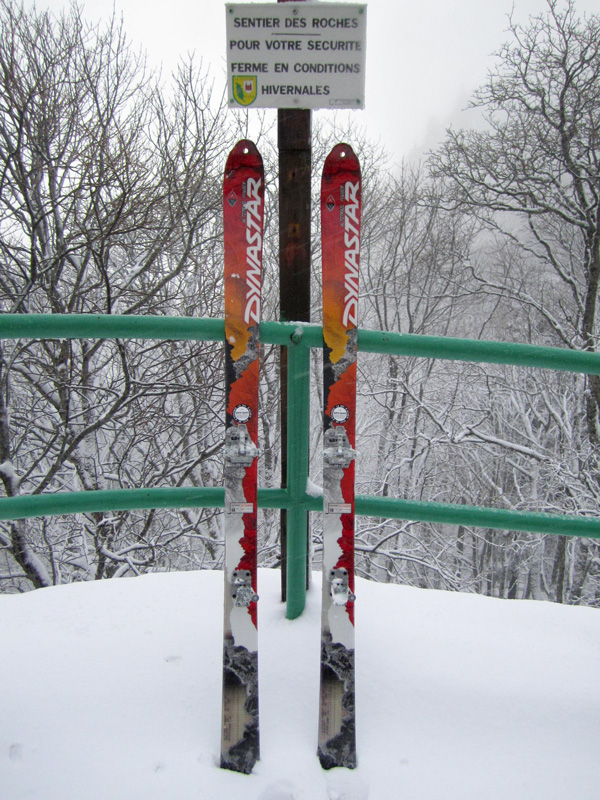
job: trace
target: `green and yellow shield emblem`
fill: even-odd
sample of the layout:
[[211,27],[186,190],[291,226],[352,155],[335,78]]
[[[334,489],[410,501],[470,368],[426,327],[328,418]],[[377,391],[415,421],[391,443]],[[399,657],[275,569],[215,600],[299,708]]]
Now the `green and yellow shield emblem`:
[[257,80],[256,76],[233,76],[233,95],[236,102],[243,106],[247,106],[252,104],[255,101],[257,93]]

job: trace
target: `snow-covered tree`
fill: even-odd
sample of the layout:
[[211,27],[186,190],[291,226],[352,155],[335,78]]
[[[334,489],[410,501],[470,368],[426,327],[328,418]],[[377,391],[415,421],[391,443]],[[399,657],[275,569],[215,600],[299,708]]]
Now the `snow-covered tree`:
[[[543,326],[564,346],[596,351],[598,339],[597,311],[600,282],[600,15],[592,14],[580,19],[573,0],[547,0],[548,12],[530,19],[526,25],[510,24],[511,39],[499,50],[497,63],[484,86],[475,95],[472,106],[481,108],[487,125],[481,130],[452,130],[431,160],[432,171],[448,180],[449,202],[474,214],[514,245],[510,269],[491,274],[476,273],[488,291],[512,299],[515,305],[526,307],[534,326]],[[591,439],[599,443],[600,379],[591,376],[588,381],[587,419]]]
[[[181,65],[168,92],[146,67],[143,57],[132,49],[114,16],[105,26],[89,26],[76,4],[60,17],[0,0],[0,307],[3,312],[218,315],[221,310],[220,166],[237,133],[205,75],[190,63]],[[210,459],[221,443],[215,435],[220,397],[220,349],[199,342],[47,341],[4,342],[0,352],[0,477],[7,495],[65,490],[211,483],[216,477]],[[219,533],[208,512],[96,514],[15,522],[0,526],[0,544],[7,559],[2,573],[35,586],[159,567],[178,553],[193,564],[217,558],[211,542]]]

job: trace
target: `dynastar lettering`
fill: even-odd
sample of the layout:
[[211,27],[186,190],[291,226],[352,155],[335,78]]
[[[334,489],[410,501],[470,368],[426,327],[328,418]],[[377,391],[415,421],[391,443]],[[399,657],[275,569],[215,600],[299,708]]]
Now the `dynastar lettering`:
[[343,323],[344,327],[357,326],[358,304],[358,279],[360,244],[359,197],[358,199],[359,182],[346,181],[344,188],[346,202],[344,219],[345,271],[344,281],[346,293],[344,304]]
[[252,322],[258,325],[260,317],[261,262],[262,244],[261,199],[260,195],[261,179],[248,178],[246,189],[247,198],[245,203],[246,223],[246,282],[247,286],[246,303],[244,318],[246,324]]

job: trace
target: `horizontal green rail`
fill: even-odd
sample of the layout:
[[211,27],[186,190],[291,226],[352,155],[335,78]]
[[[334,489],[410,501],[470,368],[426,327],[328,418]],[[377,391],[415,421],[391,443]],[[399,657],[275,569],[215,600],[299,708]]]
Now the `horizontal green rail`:
[[[258,505],[262,508],[285,508],[292,512],[288,521],[288,542],[292,548],[288,564],[288,618],[298,617],[304,606],[306,554],[303,533],[307,511],[322,511],[322,498],[304,493],[308,477],[306,413],[309,374],[308,349],[322,347],[322,327],[316,324],[271,322],[261,322],[261,342],[288,347],[288,411],[299,441],[288,442],[288,489],[258,489]],[[501,364],[600,375],[600,354],[522,344],[384,332],[360,329],[358,333],[359,351],[402,356]],[[96,339],[113,338],[206,341],[223,341],[225,332],[223,319],[153,316],[0,314],[0,339],[37,338],[67,338]],[[355,500],[357,515],[538,533],[600,538],[600,519],[593,516],[562,515],[358,495]],[[174,488],[128,489],[16,496],[0,499],[0,519],[6,520],[66,514],[163,508],[224,507],[223,487],[178,487]],[[295,519],[297,531],[292,530]]]
[[[358,346],[361,351],[416,357],[506,364],[600,375],[600,354],[564,348],[546,347],[525,344],[396,333],[359,329]],[[0,338],[8,339],[29,338],[116,338],[220,341],[224,340],[224,321],[220,319],[181,317],[97,315],[93,314],[67,315],[0,314]],[[264,343],[288,346],[299,345],[315,348],[322,346],[322,327],[316,324],[273,322],[261,322],[261,339]]]
[[[565,515],[480,507],[458,504],[426,502],[357,494],[355,507],[357,515],[479,527],[501,530],[513,530],[534,533],[600,538],[600,517]],[[224,489],[220,487],[177,487],[171,488],[99,490],[80,492],[15,496],[0,499],[0,520],[7,520],[79,513],[127,511],[159,508],[168,509],[213,507],[221,509],[224,505]],[[295,497],[285,489],[260,488],[258,492],[258,506],[262,508],[313,511],[323,511],[323,497],[305,494]]]

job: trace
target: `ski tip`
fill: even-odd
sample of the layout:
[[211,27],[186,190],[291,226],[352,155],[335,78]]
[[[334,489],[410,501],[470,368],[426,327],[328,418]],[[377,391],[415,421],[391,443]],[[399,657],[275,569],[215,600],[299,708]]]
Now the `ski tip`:
[[325,171],[330,173],[341,170],[359,171],[359,160],[352,147],[346,143],[338,143],[332,149],[326,159],[325,164]]
[[230,152],[226,164],[226,172],[236,168],[242,165],[250,167],[262,167],[262,158],[254,142],[248,139],[244,139],[237,142]]
[[330,152],[329,157],[335,156],[336,158],[343,159],[347,159],[356,158],[353,148],[347,143],[339,143],[334,146]]

